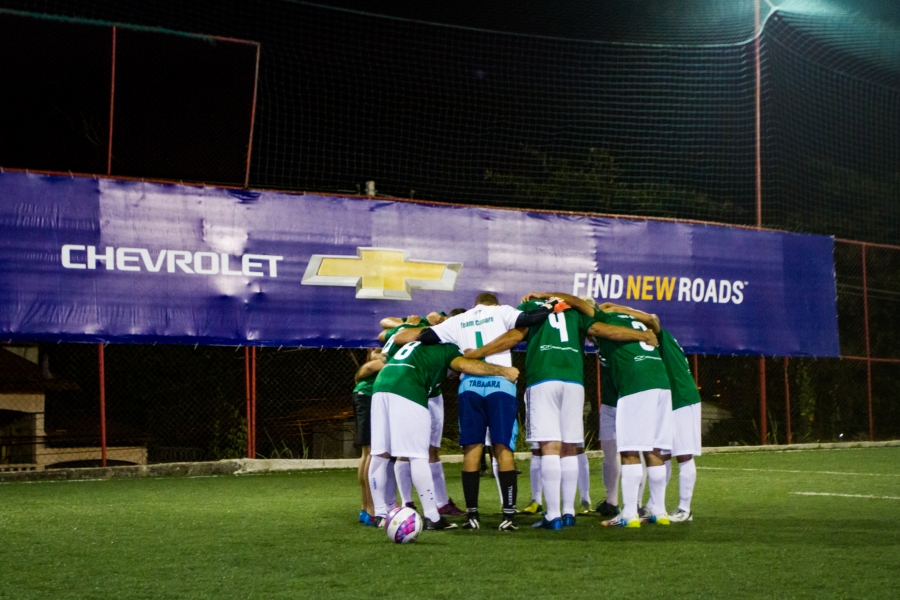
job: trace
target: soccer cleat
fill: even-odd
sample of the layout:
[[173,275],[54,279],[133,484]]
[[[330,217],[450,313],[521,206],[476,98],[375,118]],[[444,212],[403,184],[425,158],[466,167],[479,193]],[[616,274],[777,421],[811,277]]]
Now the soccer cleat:
[[636,515],[628,519],[624,519],[621,513],[612,519],[601,522],[601,525],[608,527],[640,528],[641,524],[640,516]]
[[456,506],[452,499],[448,499],[448,503],[438,509],[439,514],[446,516],[457,517],[461,516],[465,516],[467,513]]
[[363,510],[360,514],[359,519],[359,524],[366,526],[373,526],[374,524],[375,518]]
[[641,519],[645,519],[650,517],[652,514],[648,506],[644,505],[646,506],[639,507],[638,510],[638,515]]
[[410,508],[417,511],[417,508],[413,500],[409,502],[408,502],[403,506]]
[[538,514],[542,510],[542,506],[539,503],[533,502],[519,512],[526,514]]
[[499,526],[499,531],[518,531],[518,526],[514,522],[512,518],[505,517],[501,522]]
[[562,522],[564,527],[571,527],[576,525],[576,520],[575,515],[571,514],[564,514],[562,517]]
[[375,517],[372,522],[372,526],[376,528],[383,528],[385,524],[385,518],[383,517]]
[[640,521],[643,523],[663,525],[670,525],[670,519],[667,513],[663,513],[659,515],[651,515],[647,517],[641,517]]
[[476,512],[472,513],[467,513],[467,517],[466,522],[462,525],[462,529],[475,530],[480,529],[480,518],[479,513]]
[[692,513],[679,508],[668,516],[671,523],[676,523],[687,522],[692,521]]
[[438,521],[432,521],[426,518],[425,530],[430,531],[440,531],[445,530],[454,529],[458,528],[458,524],[449,522],[443,515]]
[[545,514],[540,521],[532,525],[533,528],[538,529],[558,530],[562,530],[564,526],[562,518],[555,518],[548,521]]
[[608,517],[615,517],[620,513],[620,509],[615,505],[611,504],[604,500],[604,501],[597,505],[596,510],[601,516]]
[[581,502],[581,507],[580,514],[588,514],[593,511],[592,510],[592,504],[589,502],[591,501],[583,500]]

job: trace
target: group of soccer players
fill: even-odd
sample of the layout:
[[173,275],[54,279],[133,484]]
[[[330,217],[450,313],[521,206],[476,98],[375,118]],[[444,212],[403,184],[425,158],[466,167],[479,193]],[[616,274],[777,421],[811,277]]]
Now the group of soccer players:
[[[401,503],[412,503],[412,486],[417,490],[428,531],[458,528],[446,517],[463,516],[462,529],[479,529],[479,470],[486,434],[491,439],[502,506],[501,531],[516,531],[517,473],[514,462],[518,409],[515,383],[520,373],[512,364],[510,349],[526,341],[526,439],[532,446],[532,502],[526,512],[538,512],[542,494],[545,511],[534,527],[556,530],[575,525],[575,498],[581,463],[581,482],[589,480],[583,452],[584,372],[583,359],[585,338],[591,336],[601,358],[602,399],[600,428],[607,498],[597,506],[606,526],[639,527],[641,522],[663,524],[691,520],[690,504],[696,473],[692,458],[700,453],[700,400],[683,351],[654,315],[561,293],[528,293],[517,308],[500,305],[495,295],[485,291],[476,298],[474,308],[405,319],[386,319],[381,322],[383,348],[372,352],[357,373],[353,404],[357,418],[357,444],[364,448],[359,473],[363,502],[359,522],[379,526],[396,503],[396,488],[400,487]],[[438,452],[443,434],[443,403],[439,388],[451,371],[460,373],[458,413],[463,456],[462,483],[466,512],[459,509],[448,496]],[[665,509],[665,492],[672,454],[679,461],[680,505],[671,517]],[[644,478],[643,454],[651,498],[645,507],[638,506]],[[621,472],[622,508],[618,509],[618,486]],[[590,505],[583,482],[582,504]]]

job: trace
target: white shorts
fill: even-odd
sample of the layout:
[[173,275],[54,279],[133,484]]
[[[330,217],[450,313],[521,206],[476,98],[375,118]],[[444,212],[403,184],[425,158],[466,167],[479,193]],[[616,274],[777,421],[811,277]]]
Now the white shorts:
[[440,395],[428,399],[428,408],[431,418],[431,429],[430,444],[434,447],[441,447],[443,435],[444,415],[444,404],[442,395]]
[[561,381],[547,381],[527,388],[525,396],[526,408],[526,441],[531,442],[559,441],[572,444],[583,443],[584,439],[583,413],[584,409],[584,387],[579,384]]
[[672,446],[673,428],[671,390],[652,389],[621,397],[618,401],[616,411],[616,434],[617,448],[619,452],[651,451],[655,448],[670,452]]
[[605,440],[616,440],[616,407],[601,404],[599,415],[599,438],[601,442]]
[[686,455],[701,456],[701,415],[702,411],[700,402],[673,410],[673,433],[672,456],[679,456]]
[[428,458],[431,427],[431,418],[428,408],[393,393],[379,392],[373,395],[371,411],[371,452],[373,456],[387,453],[394,457],[417,458]]

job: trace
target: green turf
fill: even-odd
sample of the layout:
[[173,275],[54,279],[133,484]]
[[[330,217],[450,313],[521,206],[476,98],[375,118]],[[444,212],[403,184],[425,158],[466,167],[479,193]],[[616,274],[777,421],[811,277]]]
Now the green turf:
[[[900,497],[900,447],[799,452],[711,455],[700,458],[693,523],[626,530],[601,528],[597,516],[579,517],[577,527],[556,532],[523,530],[502,534],[494,530],[424,533],[415,545],[394,545],[381,532],[355,524],[358,508],[354,470],[269,475],[16,484],[0,484],[0,598],[233,598],[380,597],[527,599],[550,597],[589,598],[897,598],[900,594],[900,500],[791,495],[795,492],[840,493]],[[494,528],[499,521],[496,487],[492,480],[482,479],[483,525]],[[461,499],[458,466],[447,466],[450,494]],[[601,499],[600,461],[592,461],[594,501]],[[673,509],[678,488],[674,476],[668,493]],[[528,497],[527,464],[519,493]]]

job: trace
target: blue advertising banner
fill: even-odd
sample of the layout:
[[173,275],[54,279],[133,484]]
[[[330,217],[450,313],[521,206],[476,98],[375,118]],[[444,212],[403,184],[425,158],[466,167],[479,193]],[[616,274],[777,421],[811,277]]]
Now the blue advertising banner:
[[0,337],[13,340],[98,341],[345,347],[374,346],[380,318],[470,307],[479,291],[494,291],[503,303],[514,305],[528,291],[563,291],[654,312],[690,353],[796,356],[839,356],[832,237],[677,223],[627,220],[311,195],[298,195],[86,178],[0,173]]

